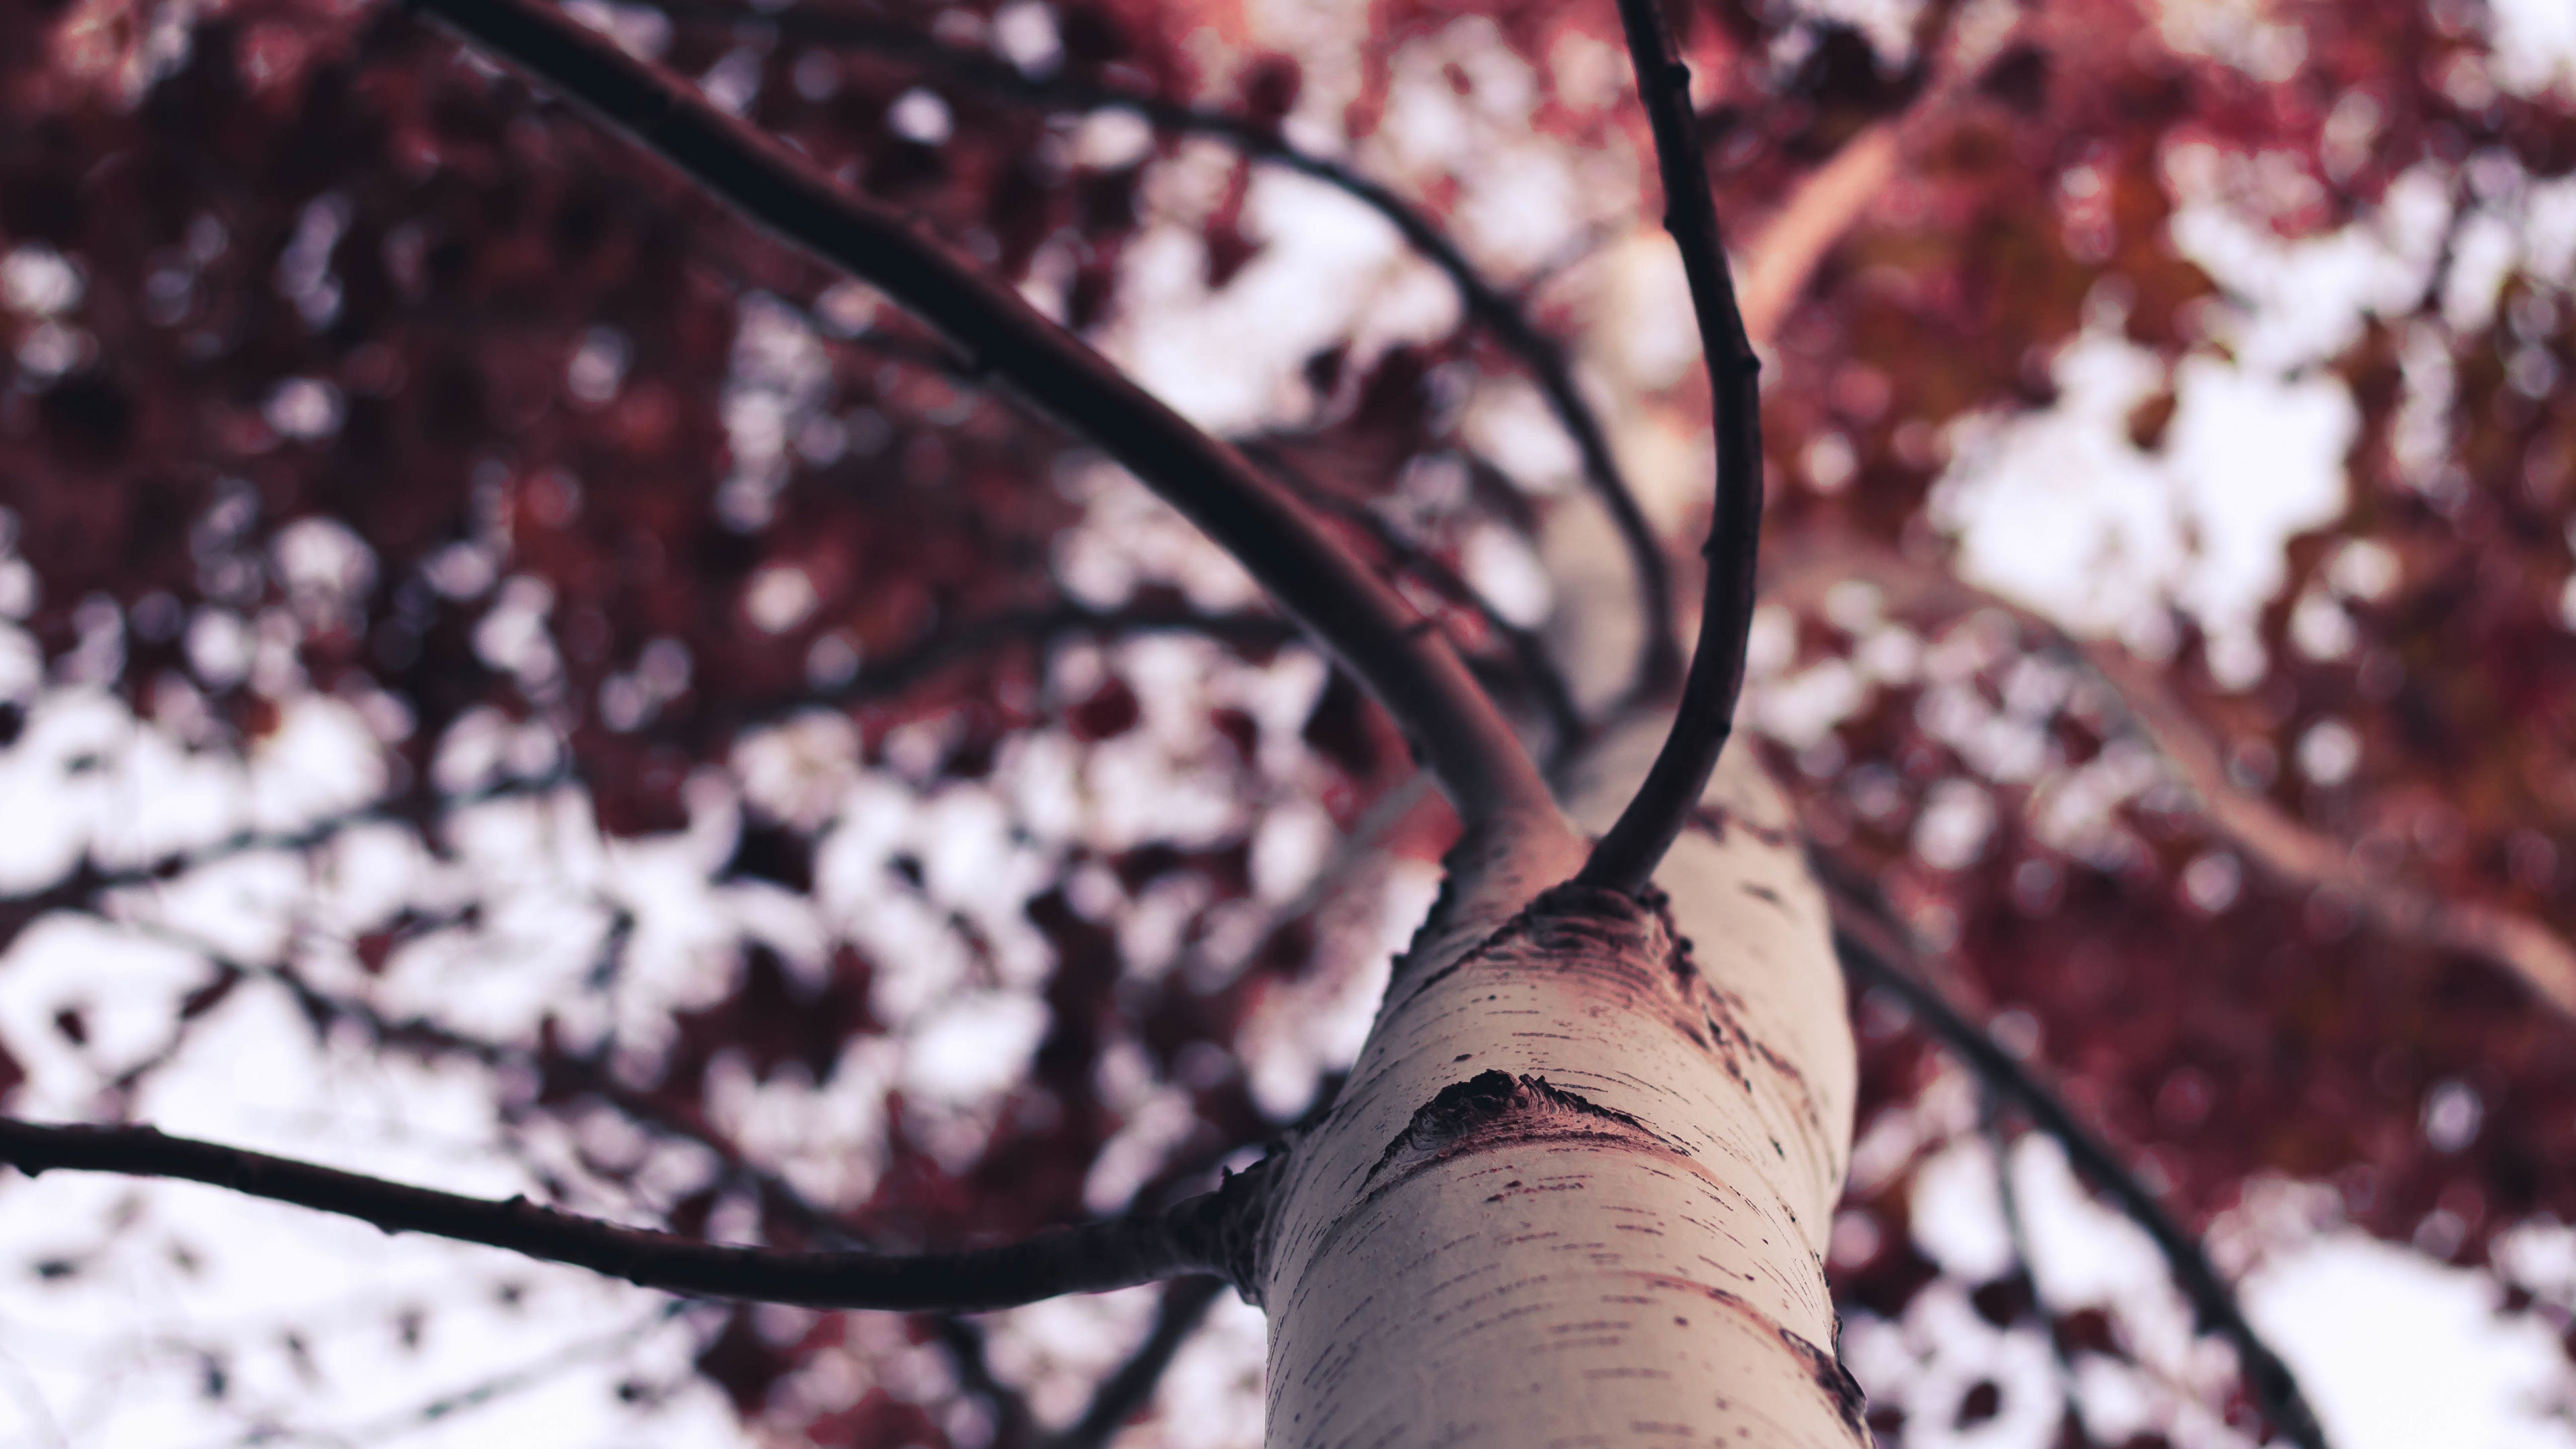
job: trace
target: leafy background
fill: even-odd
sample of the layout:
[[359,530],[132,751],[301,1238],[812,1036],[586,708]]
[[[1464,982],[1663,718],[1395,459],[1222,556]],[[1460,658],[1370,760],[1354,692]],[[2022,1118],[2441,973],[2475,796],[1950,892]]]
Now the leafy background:
[[[1454,830],[1387,721],[1271,616],[1242,572],[1064,428],[1032,414],[874,294],[787,252],[590,122],[392,8],[303,0],[41,0],[0,11],[0,801],[0,1100],[18,1116],[129,1119],[422,1181],[769,1243],[967,1243],[1163,1197],[1244,1159],[1334,1082]],[[1771,505],[1749,720],[1826,860],[1888,892],[1952,996],[2051,1081],[2213,1245],[2346,1444],[2566,1443],[2576,1278],[2576,957],[2568,952],[2576,628],[2576,33],[2548,3],[1845,2],[1699,5],[1685,16],[1720,202],[1765,355]],[[599,3],[574,10],[1014,280],[1200,422],[1260,448],[1442,619],[1512,708],[1542,718],[1548,688],[1511,646],[1554,607],[1537,529],[1595,506],[1528,370],[1376,212],[1239,144],[1245,136],[1348,159],[1430,216],[1573,361],[1652,517],[1674,541],[1701,530],[1707,396],[1607,5]],[[695,1305],[183,1188],[53,1178],[0,1187],[0,1416],[25,1443],[514,1440],[986,1445],[1066,1423],[1156,1316],[1154,1289],[951,1321]],[[1882,995],[1862,993],[1859,1152],[1829,1265],[1886,1444],[2259,1443],[2254,1412],[2139,1238]],[[1257,1441],[1259,1317],[1217,1305],[1126,1444]],[[1186,102],[1242,123],[1232,140],[1102,98]]]

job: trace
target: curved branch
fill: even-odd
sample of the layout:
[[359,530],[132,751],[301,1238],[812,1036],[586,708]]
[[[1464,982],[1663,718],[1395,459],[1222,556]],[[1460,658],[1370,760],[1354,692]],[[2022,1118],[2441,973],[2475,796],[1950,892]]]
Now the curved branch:
[[1708,573],[1697,642],[1673,725],[1643,784],[1588,858],[1577,880],[1630,894],[1645,885],[1698,802],[1729,736],[1744,674],[1747,637],[1753,613],[1763,491],[1758,360],[1748,339],[1730,279],[1689,90],[1690,71],[1680,60],[1656,0],[1619,0],[1641,98],[1651,120],[1666,203],[1665,225],[1681,252],[1712,387],[1717,479],[1710,535],[1703,549]]
[[1585,483],[1608,512],[1635,571],[1644,628],[1634,690],[1642,694],[1667,689],[1682,670],[1668,566],[1660,541],[1616,459],[1606,429],[1578,386],[1565,351],[1533,321],[1519,300],[1486,277],[1437,223],[1392,189],[1346,162],[1303,150],[1270,126],[1222,111],[1059,77],[1036,78],[987,55],[863,17],[797,8],[764,14],[690,0],[647,0],[648,6],[676,22],[718,24],[895,56],[999,99],[1068,111],[1129,110],[1162,130],[1212,137],[1252,158],[1333,186],[1379,214],[1415,252],[1444,274],[1459,296],[1463,313],[1522,365],[1577,450]]
[[1231,1261],[1244,1218],[1259,1211],[1261,1173],[1237,1175],[1216,1191],[1183,1200],[1159,1214],[1055,1229],[1005,1246],[924,1255],[782,1251],[703,1243],[564,1213],[520,1198],[497,1202],[435,1191],[135,1127],[39,1124],[0,1118],[0,1160],[30,1174],[59,1169],[184,1179],[366,1221],[389,1233],[414,1232],[511,1250],[532,1258],[583,1267],[651,1289],[686,1295],[837,1309],[969,1311],[1015,1306],[1069,1293],[1104,1291],[1183,1275],[1235,1276]]
[[1893,993],[1998,1097],[2010,1103],[2062,1145],[2073,1168],[2151,1237],[2204,1329],[2224,1336],[2235,1350],[2246,1385],[2271,1424],[2302,1449],[2328,1449],[2324,1433],[2289,1367],[2263,1341],[2196,1238],[2177,1222],[2107,1144],[2078,1122],[2059,1096],[1965,1017],[1922,978],[1908,934],[1883,911],[1870,890],[1819,859],[1817,872],[1831,899],[1835,946],[1846,971],[1858,981]]
[[417,0],[418,8],[592,110],[780,238],[883,289],[1036,404],[1116,459],[1225,547],[1401,721],[1467,820],[1510,814],[1549,819],[1554,809],[1545,784],[1503,718],[1452,651],[1415,628],[1410,609],[1280,488],[1229,447],[1191,424],[1017,295],[874,199],[845,190],[803,157],[560,13],[531,0]]
[[2109,642],[2081,640],[2039,613],[1884,546],[1846,536],[1794,542],[1772,558],[1770,597],[1797,607],[1808,606],[1838,579],[1860,578],[1879,586],[1891,608],[1935,609],[1954,616],[1981,609],[1995,609],[2085,668],[2104,685],[2127,722],[2199,798],[2211,827],[2239,849],[2260,872],[2279,884],[2337,891],[2373,926],[2395,937],[2474,957],[2507,972],[2563,1017],[2576,1019],[2576,948],[2546,922],[2487,901],[2455,899],[2415,882],[2376,875],[2359,865],[2349,842],[2299,819],[2267,796],[2234,785],[2210,736],[2156,670]]

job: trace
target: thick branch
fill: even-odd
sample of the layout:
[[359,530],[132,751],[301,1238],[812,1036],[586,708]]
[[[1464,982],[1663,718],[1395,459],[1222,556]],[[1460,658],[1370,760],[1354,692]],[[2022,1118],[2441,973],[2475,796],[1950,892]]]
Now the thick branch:
[[2225,1337],[2237,1353],[2243,1379],[2268,1420],[2301,1449],[2327,1449],[2323,1431],[2288,1366],[2265,1343],[2244,1314],[2234,1292],[2190,1234],[2103,1141],[2078,1122],[2059,1096],[1927,984],[1905,931],[1885,914],[1866,887],[1820,863],[1819,874],[1832,898],[1835,945],[1846,971],[1857,981],[1894,993],[1996,1096],[2011,1104],[2062,1145],[2073,1168],[2150,1236],[2165,1259],[2175,1283],[2193,1305],[2203,1328]]
[[1635,689],[1642,692],[1666,689],[1681,672],[1668,567],[1659,540],[1615,458],[1606,429],[1578,386],[1563,349],[1536,325],[1518,299],[1491,281],[1432,219],[1389,187],[1340,160],[1313,154],[1290,142],[1272,126],[1214,109],[1061,77],[1034,78],[983,53],[954,46],[901,27],[854,15],[795,8],[766,14],[692,0],[656,0],[652,7],[679,23],[704,22],[751,29],[899,57],[994,98],[1062,111],[1130,110],[1162,130],[1217,138],[1258,162],[1273,164],[1341,190],[1382,216],[1414,251],[1442,272],[1457,292],[1464,314],[1520,362],[1577,449],[1586,484],[1606,508],[1635,569],[1644,628]]
[[680,1294],[838,1309],[971,1311],[1014,1306],[1068,1293],[1105,1291],[1166,1278],[1205,1274],[1233,1277],[1231,1246],[1243,1215],[1258,1210],[1259,1174],[1234,1178],[1218,1191],[1184,1200],[1158,1215],[1083,1224],[1000,1247],[913,1256],[847,1252],[791,1252],[703,1243],[567,1214],[518,1198],[496,1202],[429,1190],[135,1127],[52,1126],[0,1118],[0,1160],[31,1174],[62,1169],[184,1179],[366,1221],[389,1233],[409,1231],[512,1250],[529,1257],[583,1267],[648,1288]]
[[1666,204],[1665,225],[1681,252],[1712,387],[1717,478],[1710,536],[1702,551],[1708,570],[1698,639],[1673,726],[1645,781],[1591,855],[1578,878],[1589,884],[1632,893],[1644,885],[1696,806],[1731,732],[1753,610],[1763,491],[1759,412],[1759,366],[1734,297],[1689,91],[1689,71],[1679,58],[1656,0],[1619,0],[1641,97],[1652,124]]
[[890,208],[841,187],[799,155],[558,12],[530,0],[420,0],[420,8],[590,108],[780,237],[883,289],[1033,401],[1131,470],[1225,547],[1401,721],[1462,812],[1470,820],[1517,813],[1544,819],[1553,809],[1543,781],[1508,726],[1453,652],[1414,628],[1410,610],[1282,490],[1226,445],[1190,424],[1079,340]]

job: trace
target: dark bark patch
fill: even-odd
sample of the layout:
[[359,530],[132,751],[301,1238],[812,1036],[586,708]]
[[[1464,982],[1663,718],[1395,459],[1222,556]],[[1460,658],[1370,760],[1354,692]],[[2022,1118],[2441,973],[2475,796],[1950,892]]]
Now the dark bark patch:
[[1800,1335],[1784,1327],[1776,1329],[1780,1338],[1805,1364],[1811,1380],[1833,1403],[1858,1442],[1871,1443],[1867,1422],[1867,1403],[1864,1391],[1835,1355],[1806,1340]]
[[1407,1125],[1393,1138],[1362,1181],[1365,1192],[1384,1178],[1401,1179],[1419,1168],[1464,1152],[1497,1146],[1585,1137],[1628,1139],[1669,1151],[1670,1147],[1634,1117],[1548,1083],[1542,1076],[1517,1076],[1492,1069],[1443,1088],[1415,1111]]
[[[1837,1355],[1814,1344],[1727,1289],[1683,1279],[1658,1277],[1656,1281],[1664,1286],[1696,1292],[1754,1324],[1768,1328],[1797,1357],[1808,1378],[1829,1399],[1859,1444],[1874,1442],[1867,1426],[1867,1403],[1864,1391],[1841,1363]],[[1716,1403],[1722,1411],[1727,1405],[1722,1397]]]
[[1658,891],[1641,898],[1569,881],[1539,893],[1528,905],[1448,963],[1421,975],[1424,963],[1417,959],[1425,943],[1438,940],[1429,924],[1416,933],[1416,947],[1397,962],[1390,985],[1390,1016],[1424,997],[1431,989],[1466,968],[1588,973],[1617,979],[1629,991],[1658,989],[1645,974],[1661,961],[1670,977],[1665,986],[1686,994],[1700,978],[1673,926],[1668,905]]

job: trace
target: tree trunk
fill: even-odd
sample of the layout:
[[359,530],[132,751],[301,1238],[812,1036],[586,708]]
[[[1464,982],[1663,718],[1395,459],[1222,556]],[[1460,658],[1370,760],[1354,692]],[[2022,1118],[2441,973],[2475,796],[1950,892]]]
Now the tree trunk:
[[[1746,748],[1727,753],[1695,819],[1657,872],[1658,900],[1563,885],[1583,863],[1583,841],[1564,830],[1496,822],[1452,851],[1444,893],[1397,968],[1342,1096],[1281,1163],[1256,1277],[1270,1318],[1268,1442],[1274,1449],[1467,1443],[1496,1446],[1686,1442],[1789,1447],[1867,1444],[1859,1391],[1833,1355],[1836,1325],[1821,1258],[1848,1162],[1855,1055],[1823,898],[1807,873],[1785,802]],[[1589,749],[1564,795],[1578,826],[1606,827],[1651,762],[1664,720],[1633,717]],[[1604,593],[1560,572],[1561,600],[1579,619]],[[1574,661],[1615,657],[1594,637],[1570,649]]]

